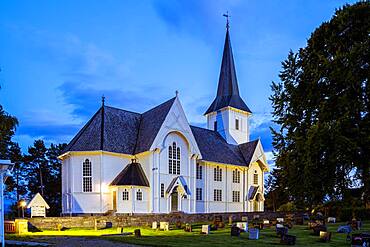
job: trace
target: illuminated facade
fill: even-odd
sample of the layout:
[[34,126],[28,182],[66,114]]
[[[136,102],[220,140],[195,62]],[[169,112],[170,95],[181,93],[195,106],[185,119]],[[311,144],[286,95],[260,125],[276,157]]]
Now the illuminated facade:
[[205,114],[207,121],[207,129],[189,125],[178,96],[167,101],[144,113],[135,113],[103,105],[98,111],[71,141],[63,154],[59,157],[62,161],[62,210],[63,214],[168,213],[178,211],[192,213],[264,211],[263,187],[264,183],[264,173],[269,169],[260,140],[249,141],[249,119],[251,112],[240,96],[236,76],[228,29],[227,30],[217,95]]

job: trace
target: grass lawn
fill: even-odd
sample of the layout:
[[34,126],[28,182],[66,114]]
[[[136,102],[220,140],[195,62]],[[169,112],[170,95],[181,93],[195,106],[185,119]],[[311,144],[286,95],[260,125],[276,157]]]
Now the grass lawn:
[[[261,231],[259,240],[248,240],[248,233],[242,233],[240,238],[230,236],[230,226],[216,231],[212,231],[210,235],[200,235],[201,224],[194,225],[192,234],[182,230],[160,231],[153,230],[149,228],[141,228],[142,238],[137,238],[131,235],[127,236],[116,235],[110,236],[103,236],[107,234],[116,234],[116,228],[110,229],[98,230],[98,231],[82,229],[71,229],[64,231],[46,231],[34,233],[29,233],[19,236],[12,234],[7,235],[5,239],[28,240],[32,240],[36,241],[43,237],[72,236],[92,237],[97,237],[108,240],[140,245],[157,246],[242,246],[246,245],[253,246],[269,246],[278,245],[280,240],[275,233],[274,227],[270,229],[265,229]],[[328,243],[321,243],[318,236],[311,236],[312,230],[308,230],[307,225],[296,225],[289,230],[289,234],[296,235],[297,239],[296,246],[349,246],[350,242],[346,242],[346,234],[336,233],[336,229],[341,223],[335,224],[328,224],[329,231],[332,231],[332,240]],[[370,221],[365,221],[362,231],[370,232]],[[124,228],[124,232],[131,232],[139,227]]]

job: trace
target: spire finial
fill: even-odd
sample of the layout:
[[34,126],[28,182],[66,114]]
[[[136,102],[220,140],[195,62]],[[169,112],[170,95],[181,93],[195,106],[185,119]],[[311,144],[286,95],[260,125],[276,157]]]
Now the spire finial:
[[103,93],[102,98],[102,106],[106,105],[105,104],[105,97]]
[[226,26],[227,30],[228,30],[230,26],[229,25],[229,18],[230,16],[227,10],[226,14],[223,14],[224,17],[226,17]]
[[179,91],[177,89],[175,92],[176,97],[178,97]]

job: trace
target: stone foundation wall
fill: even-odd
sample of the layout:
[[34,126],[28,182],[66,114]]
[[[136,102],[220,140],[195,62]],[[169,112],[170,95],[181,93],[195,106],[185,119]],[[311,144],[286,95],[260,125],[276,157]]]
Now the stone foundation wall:
[[280,217],[285,218],[288,214],[294,217],[300,217],[303,213],[298,212],[294,213],[276,212],[261,212],[245,213],[220,213],[198,214],[170,213],[172,214],[142,214],[128,215],[106,216],[86,216],[64,217],[29,218],[29,225],[41,229],[57,229],[58,224],[62,224],[62,227],[71,228],[94,228],[96,219],[98,228],[106,227],[108,225],[115,227],[140,226],[151,226],[153,221],[167,221],[173,224],[177,222],[188,223],[207,222],[212,223],[216,216],[221,216],[224,222],[228,222],[229,216],[233,216],[233,221],[241,221],[242,217],[247,215],[248,219],[253,219],[255,215],[259,215],[260,219],[267,219],[271,220]]

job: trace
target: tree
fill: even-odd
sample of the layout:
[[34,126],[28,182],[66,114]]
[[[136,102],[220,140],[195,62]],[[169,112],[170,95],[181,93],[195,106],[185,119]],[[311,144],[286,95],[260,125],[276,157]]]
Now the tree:
[[[365,195],[370,195],[370,175],[369,171],[370,153],[370,119],[369,111],[370,105],[370,87],[369,83],[370,69],[370,1],[356,3],[352,6],[346,5],[337,11],[330,21],[324,23],[312,33],[305,48],[300,49],[298,53],[289,52],[287,59],[282,64],[282,70],[279,76],[280,82],[272,84],[272,94],[270,98],[272,102],[274,122],[279,125],[279,129],[272,129],[273,145],[276,151],[276,163],[279,180],[278,185],[286,190],[297,206],[307,206],[312,207],[323,202],[324,198],[341,199],[346,191],[352,184],[351,172],[356,172],[356,177],[361,179]],[[365,201],[369,200],[368,196]]]

